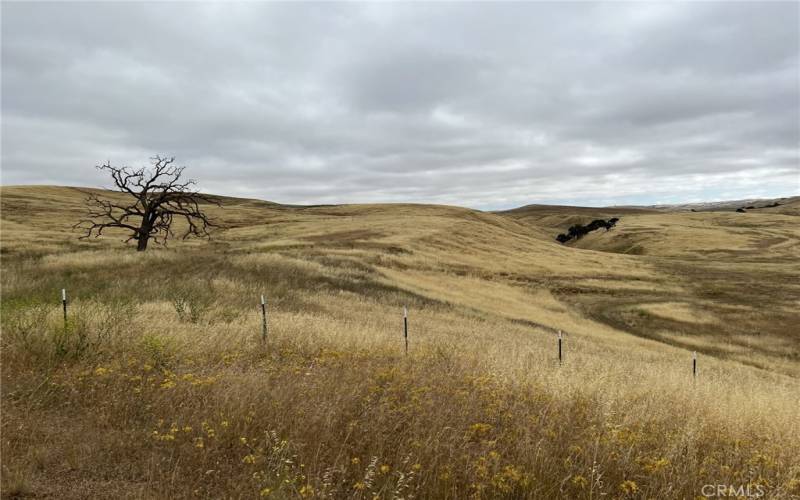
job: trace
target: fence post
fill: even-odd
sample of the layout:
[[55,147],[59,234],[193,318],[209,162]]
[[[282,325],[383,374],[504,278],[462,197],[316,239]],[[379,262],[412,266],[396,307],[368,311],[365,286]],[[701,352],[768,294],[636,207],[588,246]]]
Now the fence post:
[[558,329],[558,341],[557,339],[558,345],[558,357],[559,365],[563,364],[562,363],[562,331]]
[[67,317],[67,300],[66,291],[63,287],[62,290],[62,298],[63,314],[64,328],[65,332],[66,332],[68,328]]
[[407,356],[408,352],[408,317],[407,308],[408,307],[404,306],[403,313],[404,331],[405,349],[405,353]]
[[262,293],[261,297],[261,301],[262,323],[262,341],[266,342],[268,330],[267,321],[265,296]]
[[692,363],[693,377],[697,378],[697,356],[696,351],[693,351],[692,356]]

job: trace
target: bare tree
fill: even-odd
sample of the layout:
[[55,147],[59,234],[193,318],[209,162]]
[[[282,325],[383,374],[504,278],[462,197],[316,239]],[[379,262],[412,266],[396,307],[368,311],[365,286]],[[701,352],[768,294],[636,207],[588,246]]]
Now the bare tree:
[[87,193],[88,217],[73,226],[87,231],[80,239],[100,236],[105,228],[120,228],[130,231],[131,235],[125,241],[136,240],[138,251],[145,251],[151,239],[157,243],[166,244],[167,238],[175,236],[171,226],[176,219],[184,219],[188,225],[183,236],[210,237],[209,229],[215,226],[200,208],[200,203],[209,203],[219,206],[218,202],[194,189],[195,180],[180,180],[185,167],[174,165],[174,157],[169,158],[158,156],[151,158],[151,168],[112,167],[108,162],[95,168],[110,173],[117,190],[132,197],[131,203],[119,203],[101,198],[95,193]]

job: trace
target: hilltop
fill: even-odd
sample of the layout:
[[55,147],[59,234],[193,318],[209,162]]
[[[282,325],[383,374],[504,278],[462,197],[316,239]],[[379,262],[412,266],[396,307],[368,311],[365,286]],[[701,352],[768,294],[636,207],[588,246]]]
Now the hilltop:
[[[663,204],[650,206],[650,208],[667,211],[734,211],[739,208],[746,208],[750,207],[751,209],[774,208],[782,206],[789,207],[796,215],[797,203],[800,197],[793,197],[769,198],[750,198],[738,200],[731,200],[711,202],[704,202],[677,204]],[[783,210],[779,208],[775,211]]]
[[[452,206],[399,204],[294,206],[225,197],[205,208],[220,226],[210,240],[179,241],[139,254],[121,244],[121,233],[86,241],[70,228],[83,214],[82,189],[29,186],[0,188],[0,241],[2,245],[4,458],[3,489],[75,497],[89,490],[124,497],[255,496],[312,496],[326,492],[336,497],[415,494],[419,497],[581,498],[596,494],[666,498],[697,495],[698,484],[733,473],[768,482],[779,497],[800,485],[788,463],[800,450],[796,413],[800,350],[796,329],[800,294],[798,200],[749,213],[668,211],[651,209],[530,206],[503,212],[484,212]],[[571,225],[618,216],[618,224],[562,246],[553,239]],[[67,287],[74,316],[66,339],[61,332],[58,293]],[[258,299],[263,293],[269,301],[269,341],[262,344]],[[410,310],[410,351],[404,354],[401,332],[403,306]],[[555,331],[565,333],[566,357],[561,367],[555,358]],[[700,379],[691,375],[691,351],[700,353]],[[591,483],[594,468],[602,468],[602,482]],[[101,427],[104,435],[87,438],[87,431]],[[755,469],[748,463],[757,454],[764,458]]]

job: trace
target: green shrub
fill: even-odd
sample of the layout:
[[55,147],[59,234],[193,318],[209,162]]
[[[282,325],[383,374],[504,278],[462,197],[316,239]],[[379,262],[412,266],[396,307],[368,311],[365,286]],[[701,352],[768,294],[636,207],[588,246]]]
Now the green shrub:
[[145,334],[140,341],[139,346],[147,359],[149,359],[153,366],[161,368],[166,367],[175,355],[175,345],[168,338],[155,334]]
[[170,296],[170,300],[174,307],[180,321],[185,322],[198,323],[203,319],[213,303],[213,295],[208,291],[184,286]]

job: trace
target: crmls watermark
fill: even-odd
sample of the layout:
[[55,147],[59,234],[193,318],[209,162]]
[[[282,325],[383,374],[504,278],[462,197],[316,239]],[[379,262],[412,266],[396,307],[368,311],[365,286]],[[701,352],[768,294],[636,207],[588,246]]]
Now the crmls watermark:
[[712,498],[719,497],[723,498],[727,497],[738,498],[758,498],[766,496],[766,488],[762,485],[741,485],[705,484],[701,489],[701,493],[703,497]]

